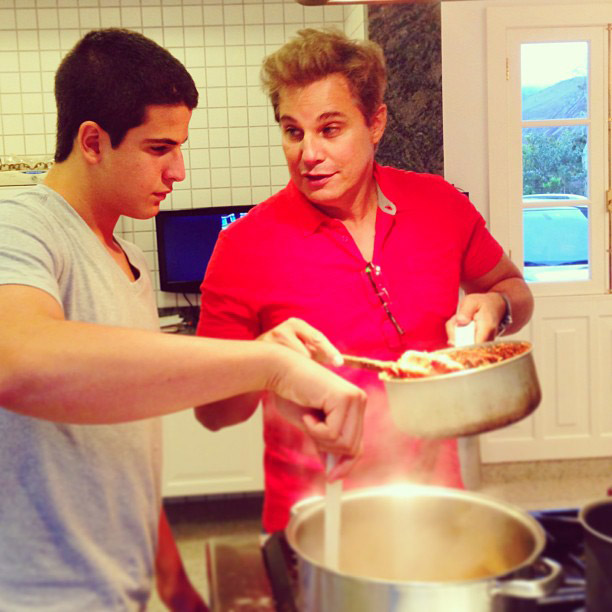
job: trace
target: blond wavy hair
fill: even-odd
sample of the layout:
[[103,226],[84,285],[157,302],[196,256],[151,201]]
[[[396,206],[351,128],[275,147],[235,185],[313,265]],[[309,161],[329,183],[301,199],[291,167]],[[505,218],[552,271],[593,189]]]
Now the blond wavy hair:
[[263,88],[272,103],[276,120],[279,121],[280,92],[282,88],[292,86],[304,86],[333,74],[341,74],[347,79],[351,93],[364,116],[368,125],[382,102],[387,83],[386,68],[383,52],[379,45],[372,41],[354,40],[350,39],[341,31],[333,28],[317,29],[308,28],[298,31],[296,35],[275,52],[264,59],[260,75]]

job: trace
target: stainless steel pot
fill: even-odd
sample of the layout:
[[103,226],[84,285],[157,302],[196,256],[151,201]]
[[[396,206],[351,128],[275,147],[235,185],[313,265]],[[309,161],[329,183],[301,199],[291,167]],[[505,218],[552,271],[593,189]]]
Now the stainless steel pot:
[[553,561],[542,559],[549,571],[543,578],[531,578],[534,566],[545,544],[545,534],[536,520],[522,510],[479,494],[439,487],[404,485],[357,490],[343,494],[341,504],[340,560],[338,572],[324,566],[323,534],[324,500],[320,498],[301,502],[296,505],[286,531],[286,537],[298,560],[300,610],[306,612],[473,612],[518,610],[522,599],[535,599],[550,593],[557,587],[561,577],[561,567]]
[[[448,374],[412,379],[395,379],[385,374],[379,375],[385,385],[391,414],[395,423],[399,429],[414,436],[439,438],[467,436],[497,429],[515,422],[531,414],[540,403],[541,391],[535,368],[531,345],[528,350],[512,358],[493,364]],[[501,343],[513,344],[520,341],[501,340],[477,345],[483,347]]]
[[585,531],[585,559],[587,588],[586,593],[587,612],[610,612],[612,608],[612,498],[607,498],[589,503],[579,512],[579,519]]

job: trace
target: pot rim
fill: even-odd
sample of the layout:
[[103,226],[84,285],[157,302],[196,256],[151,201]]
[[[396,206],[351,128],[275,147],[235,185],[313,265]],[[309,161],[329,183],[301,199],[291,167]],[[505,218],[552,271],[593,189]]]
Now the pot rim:
[[502,511],[516,519],[528,528],[533,535],[535,541],[532,553],[521,562],[502,574],[482,578],[462,580],[427,581],[406,580],[402,581],[354,575],[331,568],[300,551],[294,536],[301,523],[324,506],[325,497],[315,496],[301,500],[294,505],[296,512],[292,512],[289,523],[285,529],[285,535],[288,543],[299,559],[327,572],[349,579],[370,584],[385,585],[408,585],[415,588],[429,589],[444,586],[458,586],[482,583],[509,578],[517,572],[534,564],[542,555],[546,542],[546,535],[544,529],[532,515],[516,505],[499,500],[482,493],[438,486],[403,483],[399,484],[356,489],[343,493],[342,497],[350,500],[376,496],[382,494],[404,497],[425,497],[456,498],[470,501]]
[[[519,344],[528,345],[527,349],[521,353],[500,361],[458,371],[414,378],[400,378],[394,377],[386,372],[379,372],[379,379],[386,384],[421,384],[438,380],[450,380],[468,376],[496,369],[522,359],[528,359],[533,353],[533,345],[530,341],[516,340],[497,340],[478,344],[468,345],[459,348],[463,349],[478,348],[502,344]],[[459,347],[449,347],[449,348],[436,351],[440,353],[446,353],[458,350]]]
[[608,543],[612,544],[612,536],[607,535],[592,527],[588,522],[588,513],[597,508],[604,506],[612,506],[612,496],[600,499],[594,500],[588,503],[579,510],[578,518],[580,523],[585,530],[593,536]]

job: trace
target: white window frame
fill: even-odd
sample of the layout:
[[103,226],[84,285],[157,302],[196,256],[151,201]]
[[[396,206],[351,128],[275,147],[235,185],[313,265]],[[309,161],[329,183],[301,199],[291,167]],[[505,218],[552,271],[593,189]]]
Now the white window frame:
[[[589,82],[589,114],[588,118],[589,140],[589,239],[591,280],[582,282],[546,283],[531,283],[530,287],[535,296],[602,294],[608,292],[608,214],[606,208],[606,192],[608,184],[607,137],[607,24],[612,22],[612,5],[592,4],[578,7],[569,5],[550,5],[543,7],[491,7],[487,9],[487,40],[488,114],[490,190],[489,210],[491,230],[517,265],[522,268],[523,258],[522,173],[522,128],[520,86],[520,44],[524,42],[588,40],[590,49]],[[570,121],[566,124],[584,123]]]

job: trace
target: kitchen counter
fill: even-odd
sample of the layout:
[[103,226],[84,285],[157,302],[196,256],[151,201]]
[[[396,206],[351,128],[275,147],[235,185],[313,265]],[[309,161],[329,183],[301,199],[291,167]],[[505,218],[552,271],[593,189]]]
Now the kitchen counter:
[[605,458],[556,461],[539,461],[496,464],[488,464],[481,466],[480,481],[478,491],[519,506],[527,510],[540,509],[580,507],[593,500],[606,497],[608,489],[612,488],[612,458]]

